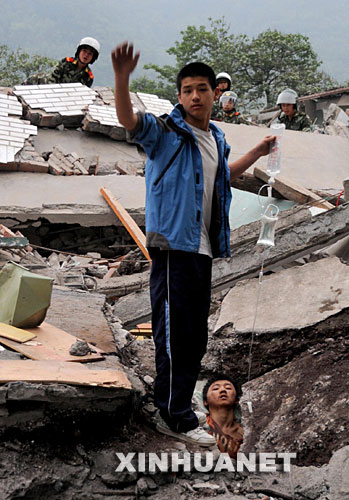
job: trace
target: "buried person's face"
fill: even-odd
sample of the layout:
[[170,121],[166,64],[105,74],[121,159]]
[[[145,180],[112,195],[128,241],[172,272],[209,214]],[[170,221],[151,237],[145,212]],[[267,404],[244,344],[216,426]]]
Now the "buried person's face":
[[216,380],[209,388],[207,394],[207,405],[209,409],[213,407],[217,408],[222,407],[233,407],[236,397],[236,391],[233,384],[227,380]]

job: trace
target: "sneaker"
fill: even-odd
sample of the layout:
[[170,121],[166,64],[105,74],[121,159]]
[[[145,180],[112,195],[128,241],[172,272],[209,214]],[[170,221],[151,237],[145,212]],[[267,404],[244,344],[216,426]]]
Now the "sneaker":
[[172,431],[165,422],[161,419],[156,425],[156,429],[160,432],[167,435],[179,440],[205,447],[211,447],[216,445],[216,441],[215,437],[209,434],[200,427],[194,429],[187,432],[179,433]]

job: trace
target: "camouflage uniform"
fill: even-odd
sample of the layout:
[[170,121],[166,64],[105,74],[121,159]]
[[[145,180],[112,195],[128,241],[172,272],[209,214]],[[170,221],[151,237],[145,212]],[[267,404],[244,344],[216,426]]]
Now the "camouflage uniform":
[[239,111],[238,113],[234,107],[232,111],[226,111],[220,110],[216,117],[217,122],[218,121],[222,121],[227,123],[240,124],[250,125],[251,124],[247,119],[243,117]]
[[65,83],[77,83],[79,82],[86,86],[91,87],[93,83],[94,76],[88,65],[80,71],[78,69],[78,60],[72,57],[66,57],[60,61],[56,67],[50,75],[37,74],[28,78],[24,84],[30,85],[33,84]]
[[[217,115],[219,114],[220,110],[219,104],[219,100],[215,101],[214,101],[211,112],[211,116],[210,119],[213,120],[217,120]],[[220,119],[219,121],[221,121]]]
[[296,111],[290,120],[286,115],[282,113],[278,120],[279,122],[284,124],[287,130],[291,130],[307,132],[311,132],[311,122],[309,118],[305,113]]
[[80,71],[78,69],[78,60],[72,57],[68,57],[64,59],[57,65],[52,74],[48,79],[48,83],[75,83],[79,82],[86,86],[91,87],[93,83],[94,76],[88,65]]

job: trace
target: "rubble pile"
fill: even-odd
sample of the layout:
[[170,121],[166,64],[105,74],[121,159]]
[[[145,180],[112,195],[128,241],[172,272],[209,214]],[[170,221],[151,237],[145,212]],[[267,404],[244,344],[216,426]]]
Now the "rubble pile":
[[[171,473],[114,472],[117,465],[115,453],[159,452],[194,453],[202,450],[155,432],[156,411],[152,400],[155,369],[149,291],[150,263],[144,250],[145,154],[131,142],[116,116],[111,88],[88,89],[78,84],[22,86],[0,94],[0,187],[0,272],[9,260],[53,281],[51,303],[43,324],[26,330],[32,339],[19,342],[16,325],[0,326],[0,479],[4,500],[33,499],[43,495],[54,500],[79,500],[113,498],[233,498],[237,500],[347,500],[349,487],[344,471],[348,456],[348,337],[349,283],[347,254],[348,220],[347,138],[286,131],[282,172],[274,186],[280,197],[294,202],[280,212],[274,247],[267,249],[256,246],[261,221],[245,221],[231,231],[231,258],[214,260],[208,349],[203,364],[200,383],[216,372],[226,372],[243,383],[242,412],[245,436],[242,452],[298,452],[290,473],[197,472],[193,469]],[[221,124],[232,147],[231,161],[266,134],[263,128]],[[134,109],[161,114],[172,110],[170,102],[139,92],[131,95]],[[248,174],[256,192],[265,180],[265,166],[262,159]],[[260,197],[253,195],[237,207],[243,217],[253,204],[260,208]],[[101,194],[111,192],[111,205]],[[215,464],[220,455],[214,451]]]

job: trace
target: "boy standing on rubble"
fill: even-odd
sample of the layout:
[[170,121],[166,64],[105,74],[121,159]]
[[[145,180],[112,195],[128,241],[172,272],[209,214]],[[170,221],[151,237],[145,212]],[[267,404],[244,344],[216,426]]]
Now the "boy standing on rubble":
[[156,376],[154,392],[155,405],[160,409],[161,420],[156,427],[159,431],[182,440],[204,446],[215,445],[215,438],[204,431],[199,425],[198,418],[191,406],[191,400],[200,369],[201,360],[206,350],[208,330],[207,325],[210,303],[212,257],[229,256],[229,223],[228,216],[231,197],[230,182],[241,174],[261,156],[268,154],[273,137],[267,137],[248,153],[228,166],[229,147],[225,141],[223,132],[209,120],[213,103],[218,94],[214,72],[208,65],[198,62],[186,65],[177,75],[178,103],[170,115],[156,117],[149,113],[134,113],[129,94],[129,78],[139,59],[139,53],[134,54],[132,45],[125,42],[113,50],[111,55],[115,77],[115,103],[119,121],[129,132],[134,141],[142,145],[148,157],[146,168],[146,240],[152,263],[150,282],[153,333],[156,350]]

